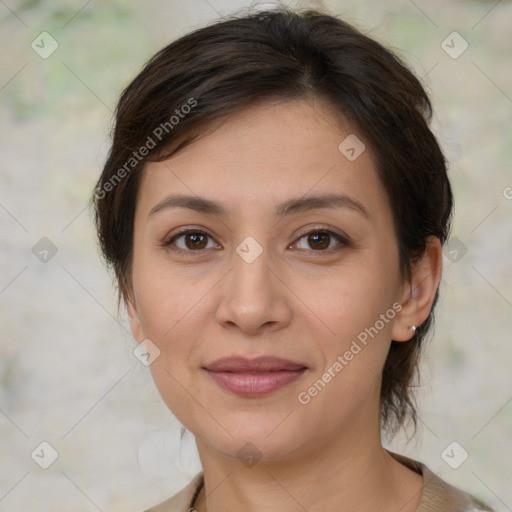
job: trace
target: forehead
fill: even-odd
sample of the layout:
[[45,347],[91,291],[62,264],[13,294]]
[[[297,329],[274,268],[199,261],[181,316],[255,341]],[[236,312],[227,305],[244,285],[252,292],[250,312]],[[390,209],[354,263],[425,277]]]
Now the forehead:
[[368,146],[364,147],[364,137],[358,133],[324,101],[317,99],[302,99],[272,102],[254,105],[214,123],[207,133],[166,161],[147,162],[140,185],[138,209],[148,211],[167,195],[173,193],[214,197],[235,208],[267,207],[269,202],[281,202],[292,197],[340,192],[351,195],[369,209],[386,208],[386,197],[374,166],[374,159]]

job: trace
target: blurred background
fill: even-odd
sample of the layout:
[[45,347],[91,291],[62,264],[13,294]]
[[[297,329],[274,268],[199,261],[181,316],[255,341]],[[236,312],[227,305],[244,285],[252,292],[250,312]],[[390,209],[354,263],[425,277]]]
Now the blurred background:
[[[112,281],[99,257],[88,201],[107,154],[113,109],[121,91],[155,52],[186,32],[258,2],[218,0],[161,1],[79,0],[74,1],[0,0],[0,511],[138,511],[179,491],[200,469],[193,436],[187,431],[180,444],[180,424],[165,407],[153,385],[148,369],[133,356],[135,345],[123,315],[118,318]],[[512,84],[512,3],[508,1],[403,0],[288,2],[291,7],[318,7],[340,16],[396,51],[422,78],[436,108],[433,127],[449,159],[456,206],[452,237],[444,252],[445,269],[435,331],[424,354],[419,400],[421,421],[419,435],[408,444],[401,434],[386,446],[425,463],[442,478],[486,500],[498,510],[512,510],[511,462],[512,450],[512,172],[511,168]]]

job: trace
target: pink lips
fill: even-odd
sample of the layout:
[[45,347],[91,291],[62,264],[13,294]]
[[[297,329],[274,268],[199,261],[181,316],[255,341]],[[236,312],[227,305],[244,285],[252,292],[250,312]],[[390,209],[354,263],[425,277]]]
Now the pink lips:
[[241,357],[230,357],[220,359],[204,367],[208,373],[220,386],[238,395],[253,396],[258,396],[270,393],[298,379],[308,369],[302,364],[275,357],[261,357],[254,359],[248,359]]

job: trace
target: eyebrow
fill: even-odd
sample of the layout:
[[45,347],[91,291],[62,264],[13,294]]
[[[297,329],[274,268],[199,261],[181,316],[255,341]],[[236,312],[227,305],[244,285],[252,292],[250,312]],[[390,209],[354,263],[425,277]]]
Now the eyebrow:
[[[275,208],[275,213],[276,217],[281,218],[295,213],[308,211],[317,209],[342,207],[352,209],[369,219],[369,214],[361,202],[344,194],[325,194],[291,199],[282,203]],[[186,208],[201,213],[226,217],[230,214],[224,203],[198,196],[182,195],[177,194],[168,196],[154,206],[149,212],[148,217],[162,210],[172,208]]]

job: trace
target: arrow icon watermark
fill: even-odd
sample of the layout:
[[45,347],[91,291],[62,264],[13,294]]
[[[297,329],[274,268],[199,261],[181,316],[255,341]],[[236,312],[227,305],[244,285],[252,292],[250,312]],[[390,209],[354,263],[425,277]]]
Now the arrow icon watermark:
[[32,48],[41,58],[46,59],[50,57],[57,49],[59,45],[57,41],[47,32],[42,32],[32,41],[31,46]]
[[42,263],[46,263],[52,259],[58,251],[57,247],[48,237],[42,237],[32,248],[32,252]]
[[350,134],[339,144],[338,148],[341,153],[350,161],[355,161],[365,150],[365,144],[354,134]]
[[157,345],[149,339],[144,339],[134,350],[133,352],[136,358],[145,366],[149,366],[159,357],[161,352]]

